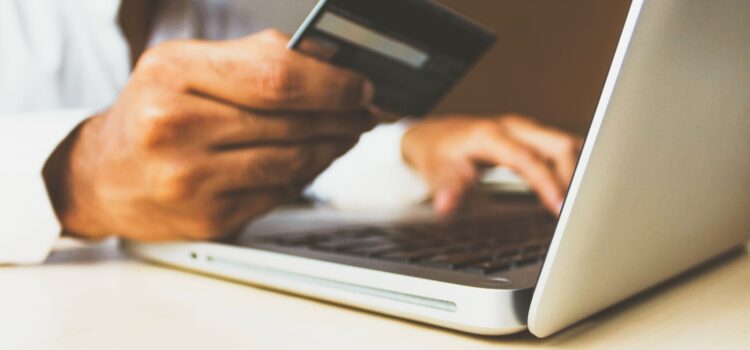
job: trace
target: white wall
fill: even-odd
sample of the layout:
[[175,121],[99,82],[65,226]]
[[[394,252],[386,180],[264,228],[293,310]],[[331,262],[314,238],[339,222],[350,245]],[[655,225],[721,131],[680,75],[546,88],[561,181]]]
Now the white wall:
[[269,23],[274,27],[290,34],[294,32],[317,2],[316,0],[247,0],[242,1],[255,16],[263,18],[264,22]]

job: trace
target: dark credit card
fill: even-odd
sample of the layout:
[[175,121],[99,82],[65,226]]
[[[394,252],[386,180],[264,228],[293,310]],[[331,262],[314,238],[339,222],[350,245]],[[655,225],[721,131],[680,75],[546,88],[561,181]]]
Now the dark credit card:
[[402,115],[421,116],[429,113],[433,108],[495,42],[495,35],[474,22],[434,1],[428,0],[321,0],[288,44],[291,49],[297,49],[302,41],[309,38],[321,41],[335,51],[331,62],[336,65],[357,71],[371,79],[376,85],[375,104],[384,110]]

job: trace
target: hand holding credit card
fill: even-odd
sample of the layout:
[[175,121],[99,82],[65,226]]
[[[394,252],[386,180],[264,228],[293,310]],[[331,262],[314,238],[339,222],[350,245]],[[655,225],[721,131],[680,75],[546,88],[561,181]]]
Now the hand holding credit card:
[[289,48],[298,50],[303,40],[310,39],[322,43],[333,51],[330,63],[360,72],[374,82],[376,90],[374,104],[385,111],[401,115],[420,116],[427,114],[450,90],[494,43],[495,37],[493,33],[461,15],[432,0],[321,0],[288,44]]

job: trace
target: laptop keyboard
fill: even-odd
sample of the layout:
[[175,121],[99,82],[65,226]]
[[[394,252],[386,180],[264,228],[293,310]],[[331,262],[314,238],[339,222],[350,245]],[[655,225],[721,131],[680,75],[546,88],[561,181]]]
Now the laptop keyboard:
[[487,275],[525,266],[539,262],[545,257],[556,225],[556,220],[548,215],[530,215],[530,216],[499,219],[479,219],[426,224],[408,224],[389,227],[358,227],[322,232],[259,238],[259,243],[275,245],[288,248],[296,248],[427,267],[479,275]]

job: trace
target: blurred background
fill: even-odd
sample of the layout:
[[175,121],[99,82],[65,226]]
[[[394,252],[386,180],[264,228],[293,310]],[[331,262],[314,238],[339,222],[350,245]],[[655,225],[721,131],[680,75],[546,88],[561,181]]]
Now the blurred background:
[[[631,0],[586,0],[566,1],[544,0],[439,0],[445,4],[494,30],[499,40],[492,50],[446,99],[438,108],[436,112],[465,112],[486,114],[512,112],[529,115],[574,132],[584,134],[587,130],[597,104]],[[247,4],[267,22],[292,34],[317,1],[313,0],[250,0]]]

